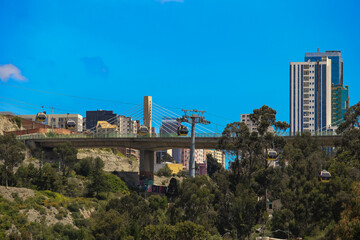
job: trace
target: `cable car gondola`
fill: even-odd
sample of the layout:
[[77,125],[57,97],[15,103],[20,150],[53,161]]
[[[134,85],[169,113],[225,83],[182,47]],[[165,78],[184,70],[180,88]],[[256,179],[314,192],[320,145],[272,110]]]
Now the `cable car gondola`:
[[326,183],[330,181],[331,177],[331,176],[330,172],[326,171],[327,170],[322,170],[320,173],[318,178],[320,179],[318,180],[324,183]]
[[149,132],[148,127],[147,127],[143,125],[139,127],[138,134],[144,136],[146,136]]
[[44,122],[46,120],[47,116],[46,117],[46,112],[44,111],[45,112],[41,112],[37,113],[36,117],[36,121],[40,122]]
[[268,153],[267,160],[270,161],[276,161],[277,157],[277,152],[273,150],[272,150],[268,151]]
[[178,137],[179,136],[187,136],[189,131],[188,132],[188,127],[184,126],[185,125],[180,125],[177,130]]
[[66,129],[75,129],[76,125],[76,122],[74,120],[70,119],[66,121]]

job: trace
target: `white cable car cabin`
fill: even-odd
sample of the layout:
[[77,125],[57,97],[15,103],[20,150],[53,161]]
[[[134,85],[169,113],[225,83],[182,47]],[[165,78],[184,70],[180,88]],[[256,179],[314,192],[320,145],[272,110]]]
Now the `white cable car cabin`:
[[70,119],[66,121],[66,129],[75,129],[76,127],[76,122],[74,120]]
[[37,113],[36,117],[36,121],[40,122],[44,122],[46,120],[47,116],[46,117],[46,112],[41,112]]
[[148,127],[147,127],[143,125],[139,127],[138,131],[138,135],[146,136],[149,132]]
[[318,178],[320,179],[318,180],[324,183],[326,183],[330,181],[331,177],[331,176],[330,172],[326,171],[327,170],[322,170],[320,173]]
[[273,150],[269,150],[271,151],[268,151],[267,158],[268,161],[276,161],[277,157],[277,152]]
[[187,136],[189,131],[188,129],[189,128],[183,125],[180,125],[177,130],[178,137],[179,136]]

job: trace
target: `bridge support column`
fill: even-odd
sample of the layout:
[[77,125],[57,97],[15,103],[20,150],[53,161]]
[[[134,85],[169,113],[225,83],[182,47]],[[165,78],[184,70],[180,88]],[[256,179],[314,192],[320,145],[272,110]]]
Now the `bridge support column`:
[[140,153],[140,180],[154,180],[154,170],[155,156],[154,158],[155,152],[152,150],[141,150]]

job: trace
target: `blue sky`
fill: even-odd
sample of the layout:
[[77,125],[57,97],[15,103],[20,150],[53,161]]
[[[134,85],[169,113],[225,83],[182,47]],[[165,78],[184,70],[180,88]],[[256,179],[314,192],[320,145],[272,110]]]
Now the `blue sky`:
[[[179,108],[206,110],[208,120],[221,124],[239,120],[241,113],[249,113],[265,104],[278,111],[278,120],[289,121],[289,61],[303,61],[305,52],[332,50],[341,50],[344,61],[344,84],[349,85],[350,103],[355,105],[360,99],[360,57],[360,1],[299,1],[179,0],[51,0],[0,0],[0,79],[0,111],[12,111],[18,114],[33,114],[41,110],[38,106],[57,107],[56,113],[78,113],[85,115],[85,110],[108,109],[120,114],[133,106],[121,102],[141,104],[145,95],[152,95],[154,102],[180,114]],[[119,102],[92,101],[22,89],[27,88],[57,93],[110,100]],[[8,99],[29,103],[35,106],[25,105]]]

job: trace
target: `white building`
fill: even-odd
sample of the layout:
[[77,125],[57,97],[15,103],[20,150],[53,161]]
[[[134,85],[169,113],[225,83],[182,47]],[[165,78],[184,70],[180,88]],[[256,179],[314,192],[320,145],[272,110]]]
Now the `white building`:
[[321,58],[321,61],[313,62],[309,61],[305,62],[290,62],[290,129],[291,133],[304,132],[325,131],[331,128],[331,59],[325,56]]
[[120,134],[124,134],[137,133],[137,122],[132,120],[132,117],[125,117],[127,116],[118,115],[117,118],[117,122],[118,130]]
[[[76,127],[73,131],[82,132],[83,130],[83,118],[81,115],[77,114],[47,114],[47,117],[45,122],[43,123],[56,128],[66,128],[66,121],[71,119],[75,121],[76,123]],[[17,115],[20,117],[28,120],[35,121],[36,119],[36,115]]]
[[[240,121],[245,123],[249,129],[250,132],[257,131],[257,124],[253,122],[250,118],[250,114],[241,114],[240,117]],[[273,127],[271,126],[270,125],[267,131],[270,132],[275,132]]]

